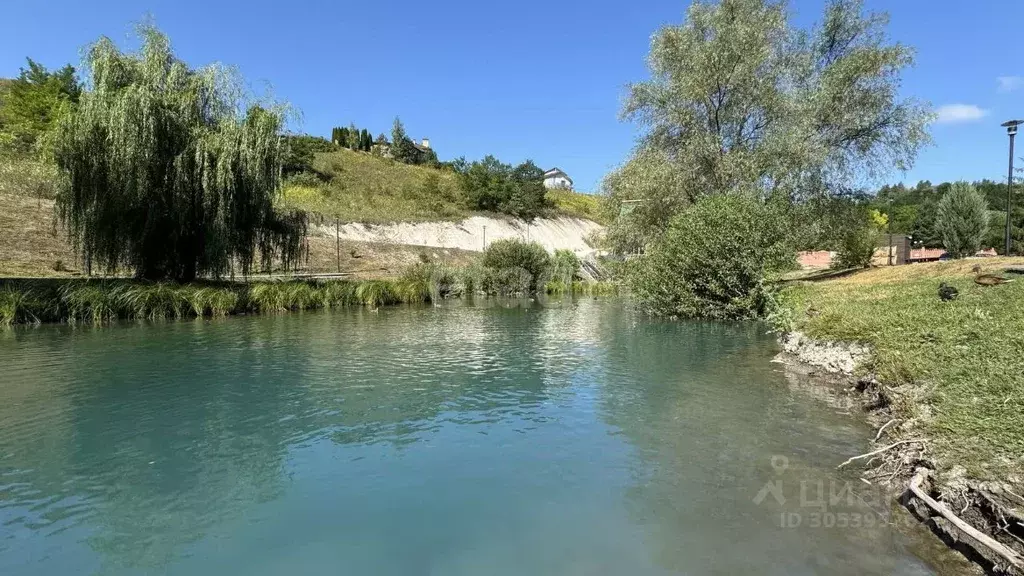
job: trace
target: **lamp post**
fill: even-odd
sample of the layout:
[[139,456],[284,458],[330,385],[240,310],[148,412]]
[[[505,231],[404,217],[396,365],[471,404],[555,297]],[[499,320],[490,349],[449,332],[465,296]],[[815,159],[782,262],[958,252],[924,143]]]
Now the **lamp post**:
[[887,221],[886,219],[888,237],[887,256],[889,266],[893,266],[892,243],[892,231],[891,227],[892,211],[892,206],[893,200],[890,196],[888,199],[888,208]]
[[1005,255],[1009,256],[1011,248],[1011,210],[1012,196],[1014,149],[1014,139],[1018,129],[1017,126],[1024,123],[1024,120],[1011,120],[1001,124],[1002,127],[1006,127],[1009,138],[1009,160],[1006,207],[1005,240]]

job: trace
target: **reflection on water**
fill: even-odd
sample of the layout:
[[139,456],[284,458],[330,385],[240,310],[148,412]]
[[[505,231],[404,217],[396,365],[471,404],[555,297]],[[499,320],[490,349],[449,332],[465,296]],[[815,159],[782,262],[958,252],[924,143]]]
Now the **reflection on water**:
[[[814,527],[794,488],[807,479],[835,482],[831,469],[847,455],[861,451],[866,434],[855,418],[793,393],[768,361],[775,349],[771,338],[755,325],[663,323],[642,319],[615,301],[583,301],[548,308],[530,304],[363,310],[89,329],[47,328],[0,333],[0,573],[5,574],[472,574],[928,574],[889,528]],[[770,481],[782,485],[784,498],[755,498]],[[782,528],[780,519],[786,511],[806,518],[800,527]],[[770,465],[772,455],[787,457],[785,470]]]

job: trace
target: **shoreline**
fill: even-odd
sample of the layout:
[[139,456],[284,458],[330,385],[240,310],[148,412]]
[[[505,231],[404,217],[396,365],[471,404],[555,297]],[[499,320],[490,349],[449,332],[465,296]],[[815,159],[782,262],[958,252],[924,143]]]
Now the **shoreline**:
[[570,284],[554,281],[538,287],[537,293],[526,293],[523,287],[507,285],[475,270],[423,265],[398,278],[385,280],[311,279],[298,278],[252,282],[200,281],[189,283],[151,282],[128,279],[0,279],[0,327],[51,324],[81,324],[104,325],[119,321],[179,320],[209,317],[223,317],[250,314],[272,314],[344,307],[367,307],[374,311],[381,306],[428,303],[451,299],[525,296],[534,298],[613,295],[619,292],[618,284],[601,281],[574,281]]
[[989,574],[1024,575],[1024,516],[1013,510],[1013,502],[1024,505],[1024,500],[1000,482],[967,478],[962,470],[942,468],[927,452],[928,437],[913,432],[915,418],[901,410],[899,393],[872,373],[858,374],[858,369],[872,358],[871,350],[862,344],[815,340],[798,331],[782,333],[778,339],[783,350],[772,360],[794,370],[812,384],[827,390],[843,389],[876,433],[865,454],[853,455],[838,467],[858,471],[862,482],[876,483],[898,495],[893,500],[944,543]]

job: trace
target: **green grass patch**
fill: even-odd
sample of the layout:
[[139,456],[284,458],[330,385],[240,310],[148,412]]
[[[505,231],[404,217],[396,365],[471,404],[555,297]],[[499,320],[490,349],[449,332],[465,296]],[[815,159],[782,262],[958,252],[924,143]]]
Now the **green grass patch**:
[[601,224],[606,225],[610,223],[612,219],[607,213],[600,196],[558,189],[549,189],[546,195],[547,199],[552,202],[555,207],[556,213],[592,220]]
[[[300,209],[344,222],[361,222],[377,224],[405,221],[412,222],[462,219],[472,214],[466,193],[461,188],[456,174],[447,170],[406,164],[367,153],[342,149],[317,154],[312,167],[327,180],[320,182],[313,176],[295,178],[285,184],[279,206],[289,209]],[[599,197],[565,190],[548,190],[546,196],[553,206],[549,216],[567,215],[608,223]]]
[[316,185],[307,182],[286,185],[281,203],[284,207],[301,209],[344,221],[383,223],[399,221],[426,221],[464,218],[470,214],[454,173],[421,166],[409,165],[365,153],[342,149],[337,151],[318,154],[314,162],[315,169],[330,180]]
[[[887,385],[900,386],[894,408],[900,417],[917,419],[924,432],[932,439],[931,454],[947,467],[963,464],[973,476],[985,479],[1024,473],[1024,277],[1012,283],[986,288],[973,283],[975,260],[866,270],[843,278],[797,284],[784,289],[781,298],[793,326],[818,339],[867,343],[873,350],[873,361],[866,369],[874,371]],[[985,272],[1000,272],[1010,264],[1021,265],[1020,259],[996,259],[979,261]],[[959,298],[945,303],[936,295],[940,281],[958,288]]]

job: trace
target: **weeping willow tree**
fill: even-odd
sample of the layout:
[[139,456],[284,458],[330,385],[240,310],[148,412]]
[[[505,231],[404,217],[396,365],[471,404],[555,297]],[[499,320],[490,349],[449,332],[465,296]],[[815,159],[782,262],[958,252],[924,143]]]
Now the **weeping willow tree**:
[[191,280],[199,276],[220,277],[236,266],[246,276],[258,260],[265,267],[278,260],[286,267],[297,262],[305,229],[304,213],[275,213],[274,200],[280,189],[284,111],[280,105],[260,105],[244,97],[240,79],[231,70],[215,65],[193,70],[174,55],[167,37],[151,25],[139,29],[142,44],[139,52],[122,52],[106,37],[89,47],[85,62],[88,84],[77,108],[62,115],[53,134],[52,150],[59,173],[57,214],[76,249],[93,263],[107,269],[131,268],[139,278]]

